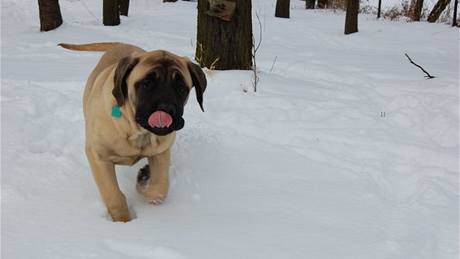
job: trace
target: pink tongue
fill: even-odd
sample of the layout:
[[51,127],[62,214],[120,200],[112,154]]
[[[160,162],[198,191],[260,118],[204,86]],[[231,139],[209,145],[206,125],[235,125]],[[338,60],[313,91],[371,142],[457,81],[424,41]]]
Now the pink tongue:
[[150,116],[148,120],[148,124],[153,128],[162,128],[169,127],[172,123],[172,118],[168,113],[161,111],[157,111],[153,113]]

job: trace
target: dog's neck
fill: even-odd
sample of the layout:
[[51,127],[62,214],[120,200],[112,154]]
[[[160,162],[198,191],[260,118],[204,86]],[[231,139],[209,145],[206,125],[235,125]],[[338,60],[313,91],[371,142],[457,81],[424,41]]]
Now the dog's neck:
[[129,123],[129,127],[130,129],[128,133],[128,142],[134,147],[142,149],[151,144],[151,140],[152,136],[154,136],[152,133],[141,127],[139,125],[134,119],[135,118],[134,113],[134,107],[133,107],[129,104],[128,103],[125,107],[124,112]]
[[151,144],[151,140],[152,134],[149,132],[138,131],[128,137],[128,140],[131,145],[136,147],[142,149],[147,146]]

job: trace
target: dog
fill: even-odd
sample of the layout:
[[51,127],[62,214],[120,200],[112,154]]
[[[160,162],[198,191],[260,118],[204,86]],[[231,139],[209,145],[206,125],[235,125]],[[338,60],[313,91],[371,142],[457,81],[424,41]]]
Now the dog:
[[175,132],[184,127],[183,111],[190,92],[194,86],[198,104],[203,111],[203,97],[207,84],[206,76],[200,66],[192,62],[188,58],[179,56],[164,50],[146,51],[136,46],[117,42],[104,42],[106,43],[74,44],[59,43],[62,48],[80,51],[96,51],[105,52],[87,80],[83,98],[83,107],[85,123],[85,151],[95,181],[102,198],[113,221],[128,222],[131,217],[125,197],[118,185],[114,165],[133,165],[145,156],[148,160],[148,164],[138,172],[136,189],[149,203],[161,204],[167,196],[169,185],[169,170],[172,145],[175,139]]

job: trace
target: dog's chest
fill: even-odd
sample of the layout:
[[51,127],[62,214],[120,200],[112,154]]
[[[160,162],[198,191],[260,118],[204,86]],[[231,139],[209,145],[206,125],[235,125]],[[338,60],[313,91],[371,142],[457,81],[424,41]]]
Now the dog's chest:
[[149,133],[141,133],[133,134],[123,141],[112,145],[112,150],[108,156],[108,159],[115,164],[126,165],[132,165],[139,161],[141,158],[154,156],[163,152],[169,148],[172,144],[174,139],[174,134],[170,134],[173,136],[165,137],[159,137]]
[[122,156],[112,155],[114,156],[110,156],[109,159],[112,163],[120,165],[132,165],[138,162],[142,157],[140,156]]
[[152,150],[152,143],[150,135],[151,134],[139,133],[130,136],[123,140],[117,141],[114,143],[112,143],[111,150],[108,155],[108,159],[115,164],[124,165],[132,165],[139,161],[143,157],[154,155],[144,151],[148,150]]
[[146,149],[144,148],[152,144],[152,134],[145,132],[138,132],[140,133],[136,133],[128,137],[128,141],[130,145],[141,150]]

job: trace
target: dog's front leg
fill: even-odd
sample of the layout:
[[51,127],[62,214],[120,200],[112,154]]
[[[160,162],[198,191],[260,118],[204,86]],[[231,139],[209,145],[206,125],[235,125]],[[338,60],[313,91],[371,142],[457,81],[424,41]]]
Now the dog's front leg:
[[149,202],[156,205],[162,203],[165,199],[168,193],[169,185],[169,181],[170,153],[170,149],[169,149],[162,153],[148,158],[148,165],[147,165],[139,171],[137,182],[137,188],[138,192],[144,196],[147,200]]
[[96,153],[90,148],[86,148],[86,153],[90,164],[91,170],[97,186],[104,202],[113,221],[119,221],[126,222],[131,220],[125,196],[124,195],[119,188],[113,163],[101,160]]

